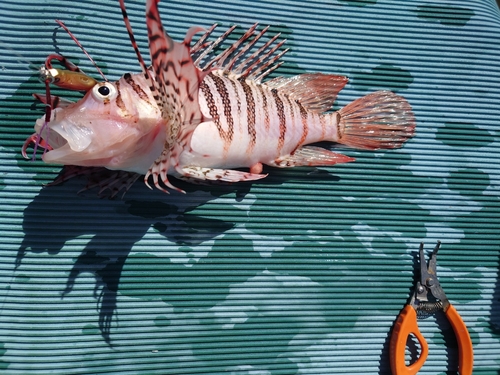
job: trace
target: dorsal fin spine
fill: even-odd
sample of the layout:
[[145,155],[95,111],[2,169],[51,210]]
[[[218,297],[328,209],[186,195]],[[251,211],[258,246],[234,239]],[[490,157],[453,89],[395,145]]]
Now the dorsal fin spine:
[[[251,76],[247,77],[256,81],[254,82],[260,83],[264,77],[265,77],[278,68],[285,62],[283,61],[281,61],[268,69],[265,71],[260,75],[254,78],[252,78]],[[284,54],[286,51],[283,52],[283,53]]]
[[200,51],[203,50],[207,49],[211,42],[206,42],[207,39],[218,25],[215,22],[209,29],[205,31],[204,35],[191,47],[191,54],[195,54]]
[[124,0],[119,0],[121,10],[125,25],[134,50],[136,54],[144,74],[147,74],[148,69],[146,64],[139,50],[132,28],[126,9],[125,5]]
[[[276,63],[284,54],[288,52],[289,49],[286,49],[272,59],[267,62],[261,66],[256,70],[250,74],[249,74],[247,78],[255,80],[257,82],[261,82],[264,77],[265,77],[284,63],[284,61],[280,61],[279,63]],[[269,69],[265,70],[264,69],[268,68],[271,64],[276,64],[272,66]],[[259,75],[257,74],[262,73]]]
[[[205,57],[211,52],[226,39],[228,35],[229,35],[233,32],[236,27],[236,25],[232,25],[227,31],[214,41],[210,43],[206,50],[202,52],[200,56],[196,59],[195,63],[198,65],[204,57]],[[216,56],[208,62],[206,64],[203,68],[203,70],[207,69],[214,65],[216,60],[220,57]]]
[[235,51],[242,45],[245,40],[246,40],[252,35],[258,24],[257,23],[253,24],[240,39],[234,43],[223,52],[217,56],[214,60],[215,63],[217,63],[216,67],[222,68],[224,65],[225,60],[229,58],[232,54]]
[[[231,71],[235,70],[235,73],[237,73],[237,69],[233,69],[234,65],[238,59],[242,57],[265,33],[269,28],[269,26],[267,26],[244,46],[232,59],[227,65],[227,70]],[[251,34],[247,37],[250,38]],[[254,25],[257,26],[257,24]]]
[[[273,43],[274,43],[276,39],[280,36],[280,33],[279,33],[269,40],[262,46],[256,51],[249,56],[243,61],[240,63],[236,69],[240,74],[242,69],[255,59]],[[249,73],[253,68],[253,67],[259,63],[259,60],[258,60],[254,62],[244,71]],[[285,40],[280,42],[280,47],[285,41]],[[269,28],[267,26],[266,30]],[[265,55],[268,56],[268,53]]]
[[[286,49],[268,60],[267,62],[263,63],[263,61],[274,54],[286,41],[285,39],[277,44],[269,51],[265,55],[254,62],[254,63],[241,75],[251,79],[254,79],[258,82],[267,75],[274,70],[280,66],[284,62],[281,62],[268,71],[264,70],[266,69],[280,59],[290,49]],[[263,72],[258,78],[256,78],[259,73]],[[255,69],[255,71],[251,71]]]

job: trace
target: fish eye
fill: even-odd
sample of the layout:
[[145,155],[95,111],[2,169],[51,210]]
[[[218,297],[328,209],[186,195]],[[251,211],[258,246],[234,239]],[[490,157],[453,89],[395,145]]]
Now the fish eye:
[[97,91],[103,96],[108,96],[110,93],[110,91],[108,87],[106,86],[102,86],[100,87],[99,87]]
[[104,82],[98,84],[93,87],[92,93],[95,99],[103,101],[104,100],[109,100],[113,99],[116,95],[117,91],[114,85],[108,82]]

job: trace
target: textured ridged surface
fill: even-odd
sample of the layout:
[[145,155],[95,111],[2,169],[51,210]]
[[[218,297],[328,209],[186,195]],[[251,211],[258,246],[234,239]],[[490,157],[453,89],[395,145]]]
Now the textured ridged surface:
[[[500,232],[500,134],[500,14],[493,0],[449,1],[211,1],[164,1],[160,5],[166,29],[179,41],[189,26],[220,22],[222,30],[235,23],[247,28],[256,21],[284,34],[291,49],[277,74],[284,75],[318,71],[348,75],[350,82],[337,98],[336,109],[371,91],[388,88],[406,97],[413,106],[417,120],[417,135],[403,149],[387,152],[343,151],[358,161],[333,168],[279,170],[268,168],[269,177],[258,183],[213,188],[183,185],[189,194],[168,196],[137,183],[123,200],[102,200],[92,191],[76,195],[85,182],[76,179],[61,186],[41,187],[56,176],[60,168],[21,160],[20,150],[43,106],[34,104],[31,94],[45,90],[28,64],[40,65],[49,53],[61,52],[92,75],[96,72],[72,41],[52,20],[62,19],[112,80],[139,69],[125,31],[116,0],[18,2],[2,0],[0,4],[0,245],[0,370],[1,374],[331,374],[389,374],[388,340],[392,324],[408,299],[414,278],[415,255],[421,240],[429,251],[438,239],[444,242],[438,258],[441,283],[469,328],[475,352],[475,374],[500,374],[500,284],[499,280]],[[450,325],[439,315],[418,322],[430,346],[430,354],[420,374],[440,374],[456,370],[457,351]],[[143,1],[127,1],[128,10],[143,53],[147,56]],[[65,98],[77,98],[78,94],[56,89]]]

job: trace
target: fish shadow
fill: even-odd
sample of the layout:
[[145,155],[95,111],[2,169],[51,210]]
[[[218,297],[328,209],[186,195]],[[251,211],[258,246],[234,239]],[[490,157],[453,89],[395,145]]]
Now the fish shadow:
[[233,196],[236,202],[243,200],[255,184],[280,185],[287,181],[323,178],[327,178],[332,181],[338,181],[338,177],[323,170],[298,168],[283,170],[271,169],[270,176],[263,180],[252,183],[197,185],[181,181],[173,181],[174,185],[186,190],[187,194],[183,195],[175,192],[169,195],[155,190],[151,191],[142,182],[136,182],[123,198],[107,199],[100,199],[95,189],[76,194],[82,187],[82,178],[73,178],[59,185],[46,186],[28,205],[24,211],[23,220],[24,237],[16,256],[16,267],[20,267],[25,256],[30,252],[58,255],[69,241],[83,241],[90,237],[71,269],[65,286],[61,293],[61,298],[67,296],[74,288],[77,279],[83,272],[91,273],[95,279],[93,294],[97,301],[98,323],[102,337],[111,346],[110,330],[117,307],[117,296],[123,267],[134,245],[144,237],[148,231],[153,231],[165,237],[168,242],[181,246],[195,247],[218,236],[234,227],[234,223],[219,219],[203,217],[192,213],[193,210],[220,196]]
[[16,257],[16,267],[20,267],[25,257],[31,252],[58,255],[69,241],[84,241],[90,237],[71,269],[66,284],[61,292],[61,298],[65,298],[72,290],[79,275],[86,272],[91,273],[95,277],[94,296],[97,301],[99,327],[104,340],[111,346],[110,329],[117,306],[117,294],[123,267],[134,245],[144,237],[147,232],[153,230],[179,246],[184,245],[194,246],[211,239],[232,228],[234,224],[226,221],[198,216],[188,211],[211,200],[215,196],[202,192],[188,194],[180,199],[178,195],[169,195],[158,192],[152,192],[140,184],[134,185],[127,195],[127,200],[98,199],[94,190],[78,195],[74,193],[82,187],[77,182],[69,181],[61,186],[50,186],[43,189],[24,210],[23,223],[24,237]]

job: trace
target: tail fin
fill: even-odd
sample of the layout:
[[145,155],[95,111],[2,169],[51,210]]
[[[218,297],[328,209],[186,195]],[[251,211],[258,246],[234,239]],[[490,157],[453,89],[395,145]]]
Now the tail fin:
[[366,149],[370,150],[399,148],[409,139],[414,136],[415,126],[415,118],[410,105],[406,99],[389,91],[378,91],[367,95],[354,101],[338,111],[340,133],[337,142],[358,149]]

